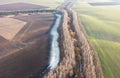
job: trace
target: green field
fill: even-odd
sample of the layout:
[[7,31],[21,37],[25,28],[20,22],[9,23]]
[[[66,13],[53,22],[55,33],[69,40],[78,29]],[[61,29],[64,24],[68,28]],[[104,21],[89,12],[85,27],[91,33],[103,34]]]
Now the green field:
[[49,9],[54,9],[59,5],[65,1],[63,0],[1,0],[0,3],[0,5],[4,4],[15,3],[21,2],[33,4],[41,5],[49,7]]
[[102,65],[103,71],[105,78],[120,78],[120,15],[120,6],[92,6],[84,2],[84,3],[79,1],[72,7],[78,12],[79,20],[80,21],[81,21],[88,35],[88,37],[90,40],[94,45],[97,51],[101,61]]

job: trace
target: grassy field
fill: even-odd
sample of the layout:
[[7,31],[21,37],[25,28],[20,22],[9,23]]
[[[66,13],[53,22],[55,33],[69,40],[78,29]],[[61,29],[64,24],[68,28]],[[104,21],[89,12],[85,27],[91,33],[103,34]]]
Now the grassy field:
[[94,44],[99,56],[101,61],[104,74],[105,78],[119,78],[120,76],[120,71],[119,73],[120,67],[120,36],[120,16],[119,18],[120,10],[120,6],[92,6],[84,2],[85,3],[78,1],[74,6],[73,8],[78,12],[79,20],[80,21],[81,21],[87,33],[89,38],[93,44]]
[[23,1],[19,0],[11,0],[13,1],[9,0],[3,0],[0,2],[0,6],[2,4],[15,3],[21,2],[33,4],[41,5],[49,7],[49,9],[53,9],[57,7],[59,5],[65,1],[63,0],[51,0],[53,1],[49,0],[28,0],[30,1],[26,0],[21,0]]

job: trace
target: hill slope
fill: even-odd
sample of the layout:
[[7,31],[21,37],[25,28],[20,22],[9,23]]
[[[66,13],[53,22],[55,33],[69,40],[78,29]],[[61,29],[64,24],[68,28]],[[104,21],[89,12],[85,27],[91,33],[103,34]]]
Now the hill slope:
[[22,10],[35,9],[40,9],[47,8],[47,7],[39,5],[32,4],[24,3],[10,3],[12,4],[8,4],[0,5],[0,9],[1,11],[6,10]]

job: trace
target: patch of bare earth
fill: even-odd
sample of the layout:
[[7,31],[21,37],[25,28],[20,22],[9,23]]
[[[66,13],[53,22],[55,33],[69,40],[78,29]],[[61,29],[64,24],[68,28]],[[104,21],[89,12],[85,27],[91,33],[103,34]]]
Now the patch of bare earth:
[[12,40],[12,39],[18,31],[20,31],[22,27],[27,23],[13,18],[5,17],[1,17],[0,20],[0,35],[6,39],[8,40]]

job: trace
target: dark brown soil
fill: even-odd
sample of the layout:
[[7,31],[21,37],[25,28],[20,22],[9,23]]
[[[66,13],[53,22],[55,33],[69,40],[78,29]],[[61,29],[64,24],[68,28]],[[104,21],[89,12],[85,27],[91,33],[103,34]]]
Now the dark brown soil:
[[35,9],[40,9],[47,8],[47,7],[33,4],[23,3],[10,3],[12,4],[8,4],[0,5],[0,10],[22,10]]
[[[0,56],[0,78],[28,78],[34,75],[37,75],[39,71],[41,71],[48,65],[49,53],[50,36],[49,36],[48,32],[53,23],[54,17],[54,15],[53,14],[49,14],[43,13],[45,14],[37,14],[33,15],[23,16],[18,15],[14,17],[14,18],[23,20],[27,22],[28,22],[17,34],[12,41],[7,41],[3,42],[10,45],[4,45],[4,48],[1,48],[0,52],[0,53],[3,52]],[[5,39],[4,40],[1,36],[0,39],[4,41]],[[7,47],[8,51],[5,50]],[[0,46],[1,47],[2,47],[2,45]]]

